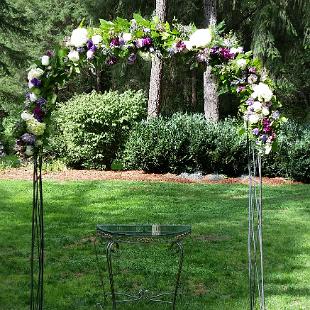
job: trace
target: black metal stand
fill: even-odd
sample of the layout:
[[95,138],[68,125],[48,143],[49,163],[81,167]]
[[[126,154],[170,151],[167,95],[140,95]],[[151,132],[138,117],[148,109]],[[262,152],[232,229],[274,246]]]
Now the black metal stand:
[[32,220],[32,232],[31,255],[30,267],[31,269],[31,277],[30,300],[30,310],[43,310],[43,298],[44,296],[43,291],[44,269],[44,221],[43,200],[42,177],[42,155],[35,155],[33,159],[34,163],[33,180],[33,197]]
[[250,309],[252,310],[256,309],[265,310],[264,282],[263,253],[263,234],[262,191],[261,154],[259,153],[248,139],[248,159],[249,181],[249,194],[248,217],[248,261],[249,283]]

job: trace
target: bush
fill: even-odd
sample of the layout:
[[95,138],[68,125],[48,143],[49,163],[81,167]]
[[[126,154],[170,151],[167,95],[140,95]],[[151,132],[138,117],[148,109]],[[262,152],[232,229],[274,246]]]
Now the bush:
[[107,92],[103,94],[94,93],[77,95],[61,106],[53,115],[55,125],[53,131],[60,132],[51,138],[51,144],[55,152],[64,159],[67,165],[76,168],[85,168],[110,169],[112,163],[127,137],[130,129],[136,122],[141,120],[145,115],[146,99],[141,90],[137,92],[127,91],[121,94],[117,92]]
[[169,120],[161,117],[140,123],[133,129],[125,146],[123,156],[124,164],[127,169],[141,169],[150,172],[172,172],[174,173],[200,171],[207,173],[215,172],[231,175],[235,175],[244,170],[244,166],[246,166],[246,144],[245,139],[237,135],[237,125],[234,120],[228,119],[217,124],[210,122],[206,122],[202,115],[174,114]]

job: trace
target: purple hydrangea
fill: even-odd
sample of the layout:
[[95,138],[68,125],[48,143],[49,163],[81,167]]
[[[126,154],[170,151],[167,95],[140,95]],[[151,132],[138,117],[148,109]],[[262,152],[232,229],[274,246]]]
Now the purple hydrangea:
[[214,56],[212,55],[218,55],[219,53],[219,47],[215,46],[213,47],[212,47],[210,51],[210,55]]
[[253,134],[257,136],[258,134],[259,136],[259,129],[258,128],[254,128],[252,131]]
[[43,110],[42,110],[40,106],[36,106],[33,111],[34,118],[38,121],[41,122],[43,121],[44,114],[45,114]]
[[47,100],[46,102],[46,99],[45,99],[42,97],[40,98],[36,101],[37,105],[41,107],[45,104],[46,104]]
[[268,118],[264,118],[262,121],[263,126],[263,130],[266,134],[267,133],[271,131],[271,123],[269,119]]
[[266,142],[268,138],[268,136],[266,135],[261,135],[261,137],[260,137],[263,143],[267,143]]
[[137,58],[136,54],[132,53],[128,58],[128,64],[130,64],[130,65],[135,63]]
[[219,51],[220,55],[225,59],[227,60],[232,59],[236,56],[235,55],[233,52],[232,54],[229,48],[220,48]]
[[[21,141],[29,145],[34,145],[36,140],[36,137],[32,134],[28,133],[24,133],[21,137]],[[19,139],[18,141],[20,141]]]
[[31,79],[30,83],[33,84],[34,87],[40,87],[42,83],[41,80],[37,79],[38,78],[35,78]]
[[92,48],[94,46],[93,41],[89,39],[89,41],[88,39],[86,45],[88,50]]
[[152,45],[152,39],[149,37],[145,37],[147,38],[143,38],[142,41],[142,45],[147,47]]
[[120,46],[120,42],[118,37],[116,37],[112,39],[111,38],[110,47],[116,47]]

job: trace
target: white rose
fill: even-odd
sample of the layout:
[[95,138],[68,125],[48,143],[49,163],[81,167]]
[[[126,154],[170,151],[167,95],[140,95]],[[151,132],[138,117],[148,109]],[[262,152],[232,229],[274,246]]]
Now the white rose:
[[94,52],[92,50],[88,50],[87,53],[87,59],[89,59],[89,60],[93,58],[94,56]]
[[29,98],[31,102],[35,102],[37,99],[37,98],[36,94],[32,93],[30,93],[29,96]]
[[192,46],[194,46],[198,48],[203,47],[201,48],[206,47],[210,44],[212,40],[212,36],[211,31],[210,29],[198,29],[190,36],[189,41],[190,41]]
[[43,57],[42,55],[41,62],[43,66],[48,66],[50,62],[50,60],[49,56],[45,55]]
[[251,108],[253,108],[255,112],[260,112],[262,109],[262,104],[258,101],[256,101],[252,104]]
[[125,43],[131,40],[132,39],[132,35],[129,33],[124,33],[122,36],[122,37],[125,42]]
[[34,155],[33,154],[33,147],[29,145],[26,147],[25,154],[25,155],[30,156]]
[[94,45],[99,45],[99,44],[102,40],[102,36],[100,35],[95,35],[92,37],[92,41]]
[[263,107],[262,110],[262,114],[265,116],[269,115],[270,112],[268,107]]
[[68,55],[68,57],[71,61],[75,62],[79,61],[79,53],[76,51],[70,51]]
[[241,68],[242,69],[244,69],[246,67],[247,63],[246,59],[238,59],[236,62],[237,66]]
[[249,114],[248,120],[250,124],[253,124],[258,122],[259,120],[259,116],[256,114],[251,114],[250,116]]
[[192,41],[183,41],[185,45],[187,50],[189,51],[192,50],[193,46],[191,42]]
[[271,100],[273,95],[272,91],[267,84],[263,83],[259,83],[257,86],[257,84],[252,86],[254,91],[251,96],[251,97],[255,99],[256,98],[261,101],[264,100],[267,102]]
[[88,39],[88,35],[87,30],[86,28],[76,28],[78,29],[74,29],[71,35],[70,42],[71,45],[77,47],[83,47],[86,43]]
[[41,77],[43,75],[44,71],[42,69],[38,68],[33,68],[35,69],[31,69],[28,73],[28,80],[30,81],[35,78],[37,78],[37,79]]
[[29,120],[34,118],[32,114],[28,113],[27,111],[23,111],[21,114],[21,118],[25,121]]

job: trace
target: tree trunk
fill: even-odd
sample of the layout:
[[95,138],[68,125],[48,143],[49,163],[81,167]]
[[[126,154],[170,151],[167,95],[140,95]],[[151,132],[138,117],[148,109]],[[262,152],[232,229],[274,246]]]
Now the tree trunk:
[[[152,66],[151,70],[150,83],[149,95],[148,104],[148,116],[149,118],[158,116],[160,111],[161,84],[163,69],[163,63],[162,59],[155,55],[152,61]],[[156,14],[161,22],[165,21],[167,11],[166,0],[156,0]]]
[[[211,68],[208,66],[205,71],[203,75],[204,83],[204,110],[205,118],[208,120],[219,121],[219,102],[217,92],[217,84],[216,79],[212,76],[211,72]],[[204,0],[204,4],[205,26],[207,27],[211,25],[215,25],[217,16],[216,15],[216,0]]]

